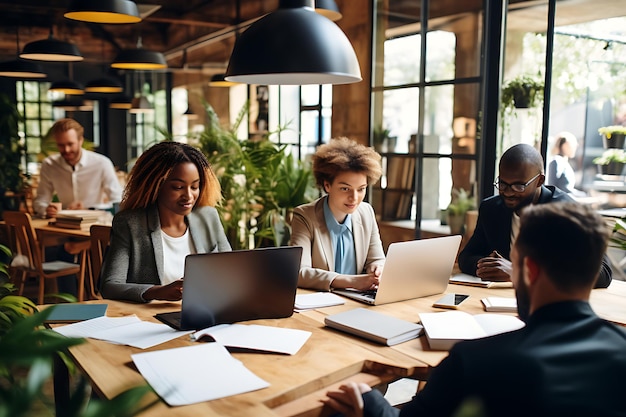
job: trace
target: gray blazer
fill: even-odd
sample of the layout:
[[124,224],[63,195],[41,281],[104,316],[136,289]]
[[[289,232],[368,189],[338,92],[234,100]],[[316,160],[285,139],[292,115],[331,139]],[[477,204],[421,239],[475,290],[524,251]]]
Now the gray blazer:
[[[157,206],[155,205],[144,209],[125,210],[115,215],[113,220],[110,245],[103,262],[101,277],[101,294],[105,298],[146,302],[141,295],[150,287],[161,284],[160,278],[163,274],[163,252],[160,223]],[[196,208],[186,217],[191,237],[197,253],[230,251],[231,247],[225,235],[217,210],[212,207],[206,206]]]
[[[327,228],[324,216],[324,196],[316,201],[302,205],[294,209],[290,245],[303,247],[301,266],[299,273],[299,286],[324,291],[329,291],[332,280],[339,274],[334,271],[334,252],[330,234]],[[356,254],[357,274],[365,273],[367,267],[373,264],[384,266],[385,257],[377,223],[373,209],[369,203],[361,202],[356,210],[352,215],[352,223]]]

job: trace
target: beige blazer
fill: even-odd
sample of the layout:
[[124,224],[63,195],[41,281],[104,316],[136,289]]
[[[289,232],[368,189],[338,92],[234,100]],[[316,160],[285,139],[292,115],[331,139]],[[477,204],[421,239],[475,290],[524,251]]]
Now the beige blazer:
[[[324,196],[316,201],[302,205],[294,209],[290,245],[303,247],[299,279],[299,287],[328,291],[334,278],[339,274],[334,271],[334,251],[330,234],[327,228],[324,216]],[[373,208],[367,202],[362,202],[352,216],[352,222],[356,256],[357,271],[365,274],[368,267],[373,264],[384,265],[385,257]]]

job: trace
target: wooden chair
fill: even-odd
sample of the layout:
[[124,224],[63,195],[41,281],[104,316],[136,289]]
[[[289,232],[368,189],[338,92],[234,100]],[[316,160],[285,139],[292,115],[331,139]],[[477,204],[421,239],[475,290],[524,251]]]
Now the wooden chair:
[[43,262],[43,250],[33,226],[31,217],[28,213],[9,211],[3,213],[5,222],[12,230],[14,236],[16,249],[18,253],[24,255],[28,260],[28,265],[16,266],[15,269],[20,273],[20,290],[19,294],[23,295],[23,284],[27,277],[31,276],[35,276],[39,278],[38,304],[44,304],[45,284],[45,280],[53,280],[54,286],[54,292],[56,292],[56,278],[63,276],[77,274],[79,278],[79,281],[84,280],[85,269],[78,264],[60,261]]
[[100,298],[98,284],[104,255],[110,242],[111,227],[104,225],[93,225],[90,227],[91,245],[91,255],[90,260],[91,264],[90,283],[90,295],[93,299]]

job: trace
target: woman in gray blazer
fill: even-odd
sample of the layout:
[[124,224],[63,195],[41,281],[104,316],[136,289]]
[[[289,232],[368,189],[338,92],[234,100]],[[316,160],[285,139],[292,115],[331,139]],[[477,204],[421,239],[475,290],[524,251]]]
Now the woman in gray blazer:
[[368,186],[378,181],[382,173],[381,157],[373,148],[364,146],[350,139],[342,137],[320,146],[313,156],[313,171],[318,187],[327,194],[316,201],[297,207],[294,211],[290,244],[303,247],[303,251],[298,286],[327,291],[331,288],[353,288],[364,290],[376,288],[385,258],[378,227],[372,207],[363,201]]
[[156,299],[174,301],[182,299],[184,260],[188,254],[231,250],[215,206],[221,197],[220,185],[206,158],[197,148],[181,143],[168,141],[159,143],[146,150],[137,160],[132,170],[120,204],[121,211],[113,217],[110,246],[104,259],[101,277],[101,294],[106,298],[146,302]]

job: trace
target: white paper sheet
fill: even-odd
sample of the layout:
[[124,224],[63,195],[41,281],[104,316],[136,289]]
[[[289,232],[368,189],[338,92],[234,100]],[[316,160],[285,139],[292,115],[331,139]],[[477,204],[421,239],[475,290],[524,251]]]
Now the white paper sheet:
[[217,343],[205,343],[188,347],[135,354],[131,355],[132,359],[142,375],[158,394],[171,406],[186,405],[225,397],[268,387],[269,383],[261,379],[251,372],[239,361],[232,357],[224,347]]
[[177,331],[164,324],[143,321],[138,322],[101,331],[94,334],[90,337],[114,343],[123,344],[144,349],[157,345],[190,333],[192,331]]
[[109,317],[105,316],[79,322],[62,326],[53,327],[53,330],[68,337],[84,338],[88,337],[92,337],[100,332],[113,328],[139,322],[141,321],[137,316],[133,315],[132,316],[118,317]]
[[294,307],[294,311],[300,311],[337,305],[345,304],[345,299],[335,294],[328,292],[315,292],[317,293],[301,294],[296,295]]
[[192,334],[192,339],[197,340],[206,335],[210,335],[215,341],[224,346],[251,349],[263,351],[290,354],[292,355],[298,352],[311,335],[311,332],[301,330],[268,326],[256,325],[230,324],[222,324],[201,330]]

